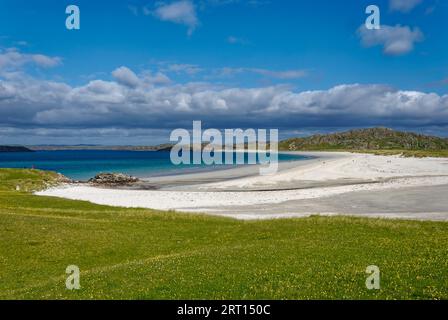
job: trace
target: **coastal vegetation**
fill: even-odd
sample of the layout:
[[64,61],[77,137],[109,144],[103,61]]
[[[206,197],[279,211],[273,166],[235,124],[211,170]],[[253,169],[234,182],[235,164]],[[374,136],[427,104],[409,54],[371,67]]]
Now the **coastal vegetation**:
[[[35,170],[0,169],[0,299],[434,299],[448,299],[448,223],[341,217],[313,217],[301,219],[258,221],[243,221],[199,215],[141,209],[128,209],[97,205],[86,202],[32,195],[32,191],[59,183],[61,177],[54,173]],[[381,290],[368,290],[365,285],[366,268],[371,265],[379,266],[381,273]],[[78,265],[81,271],[80,290],[67,290],[65,286],[67,265]]]
[[448,152],[448,139],[439,137],[423,135],[411,132],[403,132],[385,128],[367,128],[323,135],[319,134],[308,137],[287,139],[279,143],[279,149],[286,151],[336,151],[367,152],[377,154],[402,154],[406,156],[447,156]]

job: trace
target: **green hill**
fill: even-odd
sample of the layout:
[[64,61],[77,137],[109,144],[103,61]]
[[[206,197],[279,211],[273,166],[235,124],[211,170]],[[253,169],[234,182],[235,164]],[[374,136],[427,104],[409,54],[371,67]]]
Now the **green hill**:
[[288,150],[292,151],[307,150],[307,151],[314,150],[418,150],[433,151],[448,150],[448,139],[432,136],[428,136],[410,132],[403,132],[385,128],[369,128],[367,129],[352,130],[345,132],[328,134],[324,135],[315,135],[308,137],[288,139],[280,142],[279,147],[280,150]]

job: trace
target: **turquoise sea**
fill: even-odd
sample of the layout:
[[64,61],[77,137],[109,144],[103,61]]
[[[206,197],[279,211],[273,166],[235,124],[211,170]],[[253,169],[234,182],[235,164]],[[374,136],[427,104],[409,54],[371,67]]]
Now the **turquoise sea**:
[[[45,151],[9,153],[0,153],[0,167],[5,168],[32,168],[55,171],[63,174],[72,179],[79,180],[86,180],[102,172],[118,172],[136,176],[141,178],[155,176],[184,173],[195,171],[223,169],[232,167],[228,165],[216,165],[212,166],[200,165],[173,165],[170,160],[170,152],[136,151],[85,150],[65,150],[61,151]],[[307,157],[289,154],[279,154],[279,161],[294,161],[307,159]]]

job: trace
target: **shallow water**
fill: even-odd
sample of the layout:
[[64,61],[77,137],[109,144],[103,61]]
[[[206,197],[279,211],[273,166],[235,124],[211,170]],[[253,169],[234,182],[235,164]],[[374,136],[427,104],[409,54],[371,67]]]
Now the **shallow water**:
[[[232,167],[232,165],[220,165],[206,166],[205,164],[197,165],[175,165],[171,163],[170,156],[170,152],[136,151],[104,150],[59,150],[57,151],[45,151],[10,153],[0,153],[0,167],[7,168],[34,168],[44,170],[49,170],[59,172],[72,179],[79,180],[86,180],[102,172],[118,172],[136,176],[141,178],[162,175],[221,169]],[[290,154],[279,154],[279,161],[294,161],[308,159],[308,157]]]

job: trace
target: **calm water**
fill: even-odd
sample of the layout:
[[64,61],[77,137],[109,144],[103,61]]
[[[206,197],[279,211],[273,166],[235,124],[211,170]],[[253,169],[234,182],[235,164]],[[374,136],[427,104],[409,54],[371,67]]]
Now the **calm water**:
[[[59,172],[73,179],[80,180],[86,180],[102,172],[119,172],[141,177],[180,173],[202,170],[209,170],[213,168],[228,168],[228,165],[216,165],[212,167],[203,165],[183,165],[175,166],[170,162],[170,152],[158,152],[87,150],[65,150],[63,151],[42,151],[27,153],[0,153],[0,167],[7,168],[33,168]],[[307,157],[285,154],[279,154],[279,161],[292,161],[305,159]]]

